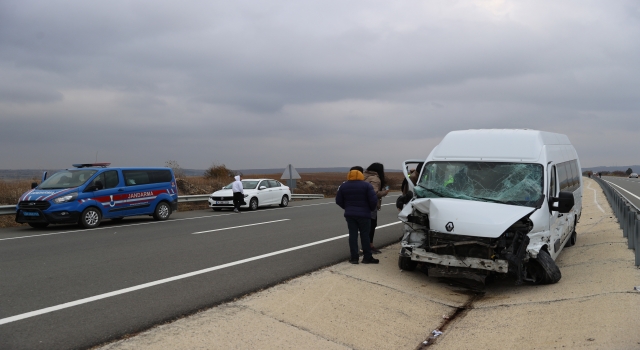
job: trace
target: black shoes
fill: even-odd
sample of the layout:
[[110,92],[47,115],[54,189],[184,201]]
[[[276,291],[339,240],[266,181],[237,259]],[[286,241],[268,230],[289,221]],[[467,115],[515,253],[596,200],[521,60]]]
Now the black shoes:
[[364,264],[377,264],[379,263],[379,259],[372,258],[370,259],[363,259],[362,262]]

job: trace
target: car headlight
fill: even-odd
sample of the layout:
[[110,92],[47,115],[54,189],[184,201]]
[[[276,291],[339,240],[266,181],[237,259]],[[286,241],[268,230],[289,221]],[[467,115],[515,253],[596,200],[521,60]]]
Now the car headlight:
[[78,195],[78,193],[76,192],[72,192],[74,193],[67,194],[63,196],[53,199],[53,202],[57,204],[65,203],[70,202],[76,199]]

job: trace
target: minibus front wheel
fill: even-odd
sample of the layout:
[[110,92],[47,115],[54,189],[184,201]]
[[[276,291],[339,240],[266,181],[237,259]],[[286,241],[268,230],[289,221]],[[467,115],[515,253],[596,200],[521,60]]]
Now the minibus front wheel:
[[88,207],[82,212],[79,223],[81,227],[88,228],[93,228],[98,227],[101,221],[102,217],[100,210],[94,207]]
[[168,219],[171,213],[171,209],[168,203],[164,201],[162,201],[157,205],[153,215],[153,218],[158,221],[163,221]]

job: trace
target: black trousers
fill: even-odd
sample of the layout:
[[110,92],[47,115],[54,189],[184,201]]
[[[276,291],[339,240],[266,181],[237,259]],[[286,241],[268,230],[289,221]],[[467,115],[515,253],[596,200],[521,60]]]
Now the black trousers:
[[370,243],[373,244],[373,241],[375,230],[377,226],[377,218],[375,219],[371,219],[369,235],[370,239]]
[[239,210],[244,201],[243,199],[244,197],[242,193],[240,192],[234,192],[233,195],[233,201],[234,209],[235,209]]

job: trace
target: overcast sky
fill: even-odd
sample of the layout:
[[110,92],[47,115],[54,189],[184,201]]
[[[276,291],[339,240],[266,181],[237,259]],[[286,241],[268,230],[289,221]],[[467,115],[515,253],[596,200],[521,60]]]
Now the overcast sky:
[[215,162],[234,169],[301,167],[366,166],[375,160],[397,170],[404,159],[425,157],[449,130],[483,128],[531,128],[567,134],[576,147],[583,166],[640,164],[640,4],[637,0],[601,1],[579,0],[375,1],[371,0],[263,1],[104,1],[0,0],[0,169],[63,168],[79,162],[111,162],[116,166],[164,166],[166,160],[175,160],[184,168],[205,169]]

